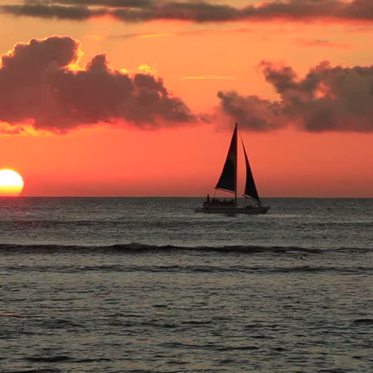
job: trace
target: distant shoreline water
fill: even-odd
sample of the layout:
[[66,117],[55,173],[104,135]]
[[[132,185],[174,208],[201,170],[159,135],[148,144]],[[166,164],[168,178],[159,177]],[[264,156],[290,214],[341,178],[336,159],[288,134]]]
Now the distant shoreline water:
[[127,245],[127,250],[131,247],[172,247],[178,248],[187,247],[208,248],[212,247],[244,248],[264,248],[333,249],[372,248],[373,236],[373,199],[355,199],[285,198],[265,199],[265,203],[271,206],[269,213],[263,216],[246,216],[217,214],[213,216],[195,212],[195,208],[200,206],[202,199],[195,197],[123,197],[23,197],[0,199],[0,245],[45,245],[107,247],[115,245]]

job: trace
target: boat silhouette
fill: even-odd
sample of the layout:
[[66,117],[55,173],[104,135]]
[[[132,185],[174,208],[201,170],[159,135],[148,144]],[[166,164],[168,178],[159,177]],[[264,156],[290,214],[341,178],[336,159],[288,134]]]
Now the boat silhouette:
[[237,175],[238,163],[238,125],[236,123],[225,163],[220,177],[214,189],[223,190],[227,192],[234,193],[234,198],[228,199],[224,199],[207,196],[207,198],[202,207],[195,210],[196,212],[211,213],[238,214],[236,213],[247,214],[265,214],[269,210],[270,206],[264,206],[259,196],[245,147],[243,142],[241,139],[244,154],[246,171],[246,181],[243,195],[245,198],[245,204],[241,206],[237,203],[239,202],[237,197],[238,191]]

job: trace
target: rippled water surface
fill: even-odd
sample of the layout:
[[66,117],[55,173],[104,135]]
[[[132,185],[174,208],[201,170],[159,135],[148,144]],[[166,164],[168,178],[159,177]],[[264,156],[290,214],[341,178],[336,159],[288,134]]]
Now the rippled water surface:
[[197,199],[26,199],[0,199],[0,372],[323,372],[373,372],[373,200],[280,199],[265,201],[271,205],[270,214],[261,216],[234,216],[194,214],[193,209],[201,202]]

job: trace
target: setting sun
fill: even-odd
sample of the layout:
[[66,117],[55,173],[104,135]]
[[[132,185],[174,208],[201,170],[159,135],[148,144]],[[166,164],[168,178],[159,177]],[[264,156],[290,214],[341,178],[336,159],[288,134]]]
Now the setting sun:
[[0,171],[0,196],[18,196],[22,191],[24,186],[24,182],[22,176],[17,172],[13,170],[9,169],[3,169],[1,170]]

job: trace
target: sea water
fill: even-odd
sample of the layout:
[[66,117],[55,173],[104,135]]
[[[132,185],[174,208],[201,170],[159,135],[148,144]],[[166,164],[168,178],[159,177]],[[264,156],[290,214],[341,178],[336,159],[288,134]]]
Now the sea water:
[[19,198],[0,200],[0,373],[29,372],[288,372],[373,372],[373,199],[269,199],[264,202],[272,207],[267,215],[213,215],[193,212],[203,201],[193,198]]

